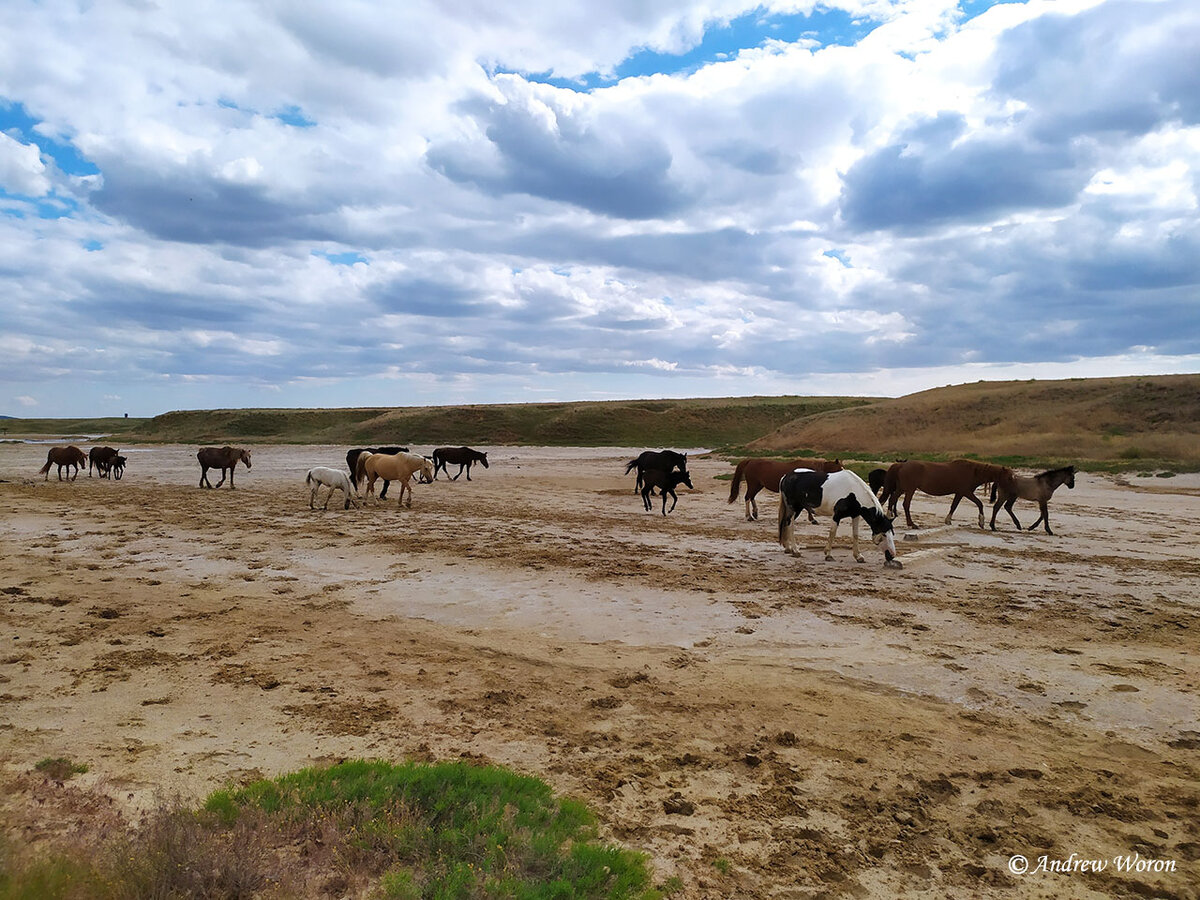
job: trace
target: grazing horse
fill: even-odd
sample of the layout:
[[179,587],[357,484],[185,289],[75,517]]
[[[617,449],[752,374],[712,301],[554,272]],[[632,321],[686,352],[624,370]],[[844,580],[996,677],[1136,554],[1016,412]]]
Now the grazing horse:
[[747,522],[758,520],[758,509],[755,497],[764,488],[772,492],[777,492],[779,483],[783,476],[796,469],[800,468],[829,473],[843,470],[840,460],[809,459],[778,460],[766,458],[750,458],[739,462],[733,475],[728,503],[733,504],[738,497],[741,484],[744,478],[746,484],[745,509]]
[[219,448],[213,447],[202,447],[197,453],[197,458],[202,468],[199,486],[213,488],[207,477],[207,471],[211,468],[219,468],[222,473],[221,479],[215,487],[219,488],[226,478],[227,471],[231,489],[234,489],[234,470],[239,461],[243,462],[247,469],[251,469],[251,450],[236,448],[227,445]]
[[637,473],[634,492],[639,494],[643,488],[644,472],[652,469],[667,472],[677,469],[681,472],[686,472],[687,455],[673,450],[650,451],[646,450],[637,457],[626,464],[625,475],[636,467]]
[[37,473],[46,475],[44,480],[48,480],[48,473],[51,466],[56,464],[57,468],[58,481],[62,480],[63,468],[74,469],[73,473],[69,471],[68,480],[74,481],[88,460],[87,456],[77,447],[73,445],[62,447],[54,447],[49,450],[46,463]]
[[[409,451],[408,447],[391,446],[375,448],[360,448],[352,449],[347,452],[346,459],[351,481],[356,491],[360,488],[356,471],[356,464],[360,455],[364,453],[381,453],[392,454]],[[382,491],[379,496],[381,500],[386,499],[386,495],[390,482],[385,480]]]
[[1048,501],[1058,487],[1064,484],[1071,490],[1075,486],[1075,466],[1069,466],[1047,471],[1031,477],[1014,474],[1010,485],[993,484],[991,499],[994,505],[991,520],[991,529],[996,531],[996,516],[1002,506],[1009,514],[1018,530],[1022,528],[1012,508],[1017,499],[1031,500],[1039,503],[1040,517],[1027,530],[1034,530],[1038,524],[1044,523],[1046,533],[1052,535],[1048,519]]
[[306,484],[311,487],[310,500],[310,509],[314,509],[314,504],[321,486],[325,486],[329,489],[323,509],[327,509],[334,490],[341,490],[344,496],[344,509],[349,509],[352,501],[358,506],[358,501],[348,476],[339,470],[321,466],[310,469],[306,476]]
[[88,457],[89,478],[91,477],[93,466],[99,471],[100,477],[104,478],[108,477],[114,459],[118,457],[119,451],[111,447],[91,447]]
[[[411,478],[414,473],[420,472],[426,483],[432,482],[434,478],[433,464],[428,458],[415,454],[402,452],[395,454],[361,454],[356,464],[356,473],[359,481],[364,478],[368,480],[366,494],[369,498],[373,493],[376,480],[381,478],[391,481],[399,480],[401,484],[398,505],[403,504],[410,508],[412,504],[412,487]],[[409,494],[405,504],[405,489]]]
[[646,511],[650,511],[652,507],[650,493],[653,488],[659,488],[662,496],[662,515],[667,515],[666,501],[669,494],[672,498],[671,511],[675,508],[678,499],[674,489],[680,484],[684,484],[689,488],[693,488],[689,473],[685,471],[681,472],[670,471],[666,472],[656,469],[647,469],[642,476],[643,483],[641,494]]
[[831,516],[833,521],[825,547],[825,560],[832,560],[831,549],[840,521],[848,517],[852,519],[853,554],[856,561],[865,562],[858,548],[858,524],[860,517],[871,529],[873,543],[883,545],[886,567],[903,568],[896,558],[893,523],[866,483],[854,473],[848,470],[831,473],[797,470],[784,475],[779,486],[779,542],[790,555],[799,556],[794,533],[794,520],[800,509]]
[[934,496],[955,495],[945,521],[947,525],[951,524],[953,514],[962,498],[967,498],[977,505],[979,528],[985,528],[983,505],[974,492],[980,485],[996,482],[1003,489],[1012,482],[1013,474],[1011,468],[965,459],[957,459],[949,462],[929,462],[910,460],[893,464],[887,471],[883,496],[879,499],[886,504],[889,513],[895,516],[898,498],[903,495],[903,504],[907,528],[918,528],[911,518],[910,507],[912,497],[917,490]]
[[432,454],[433,466],[433,476],[435,480],[439,469],[448,475],[447,463],[460,465],[458,473],[450,479],[455,480],[466,471],[467,480],[471,482],[470,471],[471,465],[475,462],[481,463],[485,469],[489,467],[486,452],[480,452],[465,446],[456,448],[444,447],[435,449]]

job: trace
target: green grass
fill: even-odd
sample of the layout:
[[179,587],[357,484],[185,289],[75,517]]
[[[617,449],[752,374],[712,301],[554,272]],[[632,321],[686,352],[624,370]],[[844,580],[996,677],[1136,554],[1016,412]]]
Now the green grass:
[[58,781],[65,781],[77,774],[87,773],[88,769],[86,765],[74,763],[63,757],[41,759],[34,768],[48,777]]
[[326,768],[314,768],[210,795],[200,809],[190,809],[178,800],[163,803],[126,834],[90,850],[77,847],[25,859],[0,842],[0,900],[113,900],[130,897],[217,897],[249,900],[266,892],[273,896],[351,895],[393,899],[450,900],[455,897],[525,900],[658,900],[663,893],[653,888],[644,855],[599,841],[595,817],[582,803],[557,797],[546,783],[504,769],[457,762],[430,764],[357,760]]

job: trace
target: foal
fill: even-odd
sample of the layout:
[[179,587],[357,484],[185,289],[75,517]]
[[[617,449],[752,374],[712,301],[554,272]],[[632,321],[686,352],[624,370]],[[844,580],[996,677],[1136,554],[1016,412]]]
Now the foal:
[[641,472],[642,484],[641,494],[645,510],[649,511],[653,508],[650,499],[650,493],[653,488],[659,488],[662,495],[662,515],[667,515],[666,501],[668,494],[672,497],[671,511],[675,508],[677,501],[675,489],[680,483],[684,484],[689,488],[694,488],[687,471],[679,472],[674,471],[666,472],[655,469],[648,469]]
[[1048,501],[1059,486],[1065,483],[1069,490],[1074,488],[1075,466],[1069,466],[1047,471],[1033,477],[1014,475],[1010,484],[993,484],[991,499],[994,505],[991,520],[991,529],[996,530],[996,516],[1002,505],[1008,513],[1019,531],[1022,528],[1012,508],[1018,498],[1037,502],[1039,506],[1040,516],[1027,530],[1033,530],[1043,522],[1046,533],[1052,535],[1048,519]]

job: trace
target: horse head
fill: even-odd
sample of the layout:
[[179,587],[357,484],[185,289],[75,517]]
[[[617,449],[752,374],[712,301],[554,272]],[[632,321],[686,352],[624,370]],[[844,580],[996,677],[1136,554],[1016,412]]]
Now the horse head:
[[243,449],[240,453],[240,458],[244,463],[247,469],[251,468],[251,451],[248,449]]
[[479,454],[478,459],[482,464],[485,469],[489,467],[486,451]]
[[424,484],[432,483],[434,479],[434,470],[432,461],[428,458],[422,457],[422,461],[420,469],[420,479]]

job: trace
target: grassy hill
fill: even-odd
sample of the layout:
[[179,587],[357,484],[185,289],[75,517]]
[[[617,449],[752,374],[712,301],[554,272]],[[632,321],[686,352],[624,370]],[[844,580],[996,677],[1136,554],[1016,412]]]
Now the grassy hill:
[[177,411],[146,420],[113,434],[113,439],[125,442],[215,443],[224,442],[327,443],[354,445],[387,444],[483,444],[684,447],[742,445],[796,418],[873,402],[865,398],[750,397],[719,399],[624,401],[316,410],[268,409]]
[[955,456],[971,454],[994,459],[1087,460],[1116,460],[1130,463],[1168,462],[1184,468],[1200,468],[1200,374],[1189,375],[1040,381],[981,382],[929,390],[894,399],[801,417],[750,443],[750,450],[780,452],[812,447],[827,453],[854,453],[869,449],[881,458],[908,456]]

